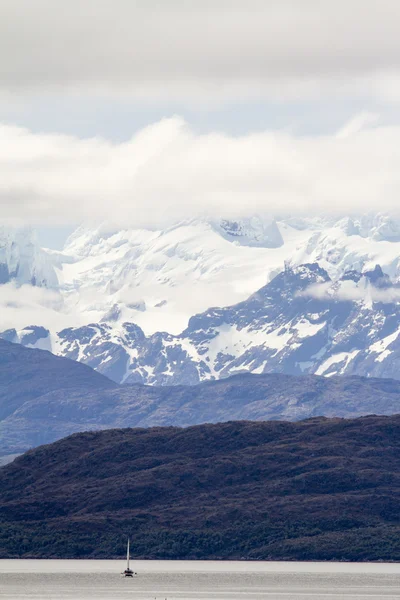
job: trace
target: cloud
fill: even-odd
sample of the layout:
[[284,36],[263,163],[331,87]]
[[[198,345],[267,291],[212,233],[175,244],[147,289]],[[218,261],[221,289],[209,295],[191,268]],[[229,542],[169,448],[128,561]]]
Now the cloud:
[[277,98],[334,95],[352,92],[398,97],[400,86],[400,40],[398,34],[400,6],[397,0],[349,0],[335,3],[329,0],[204,0],[198,3],[187,0],[113,0],[68,0],[15,0],[2,3],[0,25],[0,87],[17,94],[50,89],[81,93],[87,91],[103,94],[128,94],[142,98],[186,98],[198,102],[220,99],[273,96]]
[[336,134],[337,138],[344,138],[359,132],[364,129],[370,125],[375,124],[379,121],[380,117],[378,114],[373,113],[366,111],[364,111],[353,118],[340,129]]
[[346,281],[342,282],[338,285],[334,285],[330,282],[318,284],[313,284],[303,291],[300,295],[321,300],[334,299],[340,301],[347,301],[358,302],[358,301],[388,304],[389,303],[398,303],[400,300],[400,288],[396,287],[382,288],[377,288],[363,280],[358,284],[351,281]]
[[[48,327],[58,327],[68,321],[68,317],[62,313],[62,306],[63,302],[59,294],[53,291],[42,288],[26,285],[18,287],[13,283],[9,283],[0,286],[0,326],[2,330],[13,328],[19,329],[25,327],[30,324],[40,323]],[[69,319],[72,323],[73,318]]]
[[104,310],[96,310],[95,302],[99,294],[92,290],[83,290],[80,295],[80,299],[86,304],[84,313],[79,308],[74,298],[70,299],[53,290],[45,288],[28,285],[17,286],[14,281],[0,286],[0,332],[12,328],[17,330],[34,325],[40,325],[54,333],[68,327],[77,327],[89,324],[91,322],[98,322],[104,314]]
[[400,161],[398,153],[400,142],[400,127],[375,127],[350,131],[346,137],[326,136],[297,137],[286,132],[267,131],[236,137],[217,133],[197,134],[181,119],[177,117],[158,122],[142,130],[126,143],[115,144],[100,138],[85,139],[55,134],[35,134],[25,129],[6,125],[0,126],[0,196],[1,218],[15,223],[28,222],[34,225],[105,221],[117,226],[165,227],[179,220],[199,216],[234,218],[254,213],[282,215],[289,214],[307,215],[330,212],[336,214],[361,214],[370,209],[398,213],[400,192]]

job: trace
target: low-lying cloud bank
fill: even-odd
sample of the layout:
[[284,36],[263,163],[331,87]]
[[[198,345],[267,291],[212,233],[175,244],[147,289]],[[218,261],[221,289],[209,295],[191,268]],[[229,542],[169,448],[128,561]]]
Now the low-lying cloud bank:
[[309,215],[327,212],[342,214],[364,213],[377,207],[382,211],[398,213],[400,192],[400,126],[384,127],[375,124],[375,115],[358,115],[334,136],[297,137],[291,133],[266,131],[237,137],[216,133],[198,134],[179,117],[163,120],[145,128],[127,142],[116,144],[101,138],[83,139],[65,135],[32,133],[28,130],[8,125],[0,125],[0,201],[2,218],[16,222],[47,223],[51,224],[106,221],[118,226],[165,227],[181,219],[202,215],[216,217],[234,218],[255,213],[282,215],[288,214]]
[[21,329],[31,325],[38,325],[43,326],[52,330],[58,331],[66,327],[80,325],[84,322],[76,307],[65,306],[62,296],[58,292],[44,288],[25,284],[26,285],[18,286],[13,282],[0,286],[0,325],[1,331],[12,328]]

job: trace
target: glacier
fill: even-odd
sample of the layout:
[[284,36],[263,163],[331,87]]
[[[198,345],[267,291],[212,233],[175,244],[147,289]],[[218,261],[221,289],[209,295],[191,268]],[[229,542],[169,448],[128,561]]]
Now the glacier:
[[[209,309],[190,318],[187,328],[179,334],[157,332],[147,336],[137,324],[126,322],[122,324],[102,322],[64,329],[53,336],[53,353],[85,363],[118,383],[157,385],[194,385],[202,381],[219,379],[246,372],[256,373],[313,374],[328,376],[337,375],[358,375],[399,379],[400,343],[400,288],[377,265],[373,270],[364,272],[348,271],[338,280],[332,280],[324,269],[316,263],[292,267],[288,266],[269,283],[244,301],[231,306]],[[25,344],[28,339],[31,347],[50,338],[50,333],[40,328],[29,328],[28,332],[7,330],[5,339]]]
[[58,266],[56,270],[66,312],[78,311],[81,324],[114,320],[114,323],[133,322],[140,326],[147,335],[165,330],[174,334],[182,332],[186,327],[190,317],[212,306],[226,306],[242,301],[269,281],[282,270],[286,261],[293,265],[317,262],[334,279],[350,269],[371,270],[378,263],[393,280],[400,277],[400,230],[400,223],[387,215],[366,215],[359,218],[262,218],[258,216],[237,221],[196,219],[179,223],[165,230],[136,230],[112,231],[103,226],[96,229],[79,228],[67,242],[63,252],[57,256]]
[[[388,215],[370,214],[358,217],[251,217],[247,219],[211,221],[204,218],[181,222],[165,230],[111,230],[104,225],[96,228],[79,227],[68,240],[62,253],[38,248],[33,235],[2,232],[3,256],[8,269],[8,281],[46,287],[57,291],[61,299],[57,321],[42,311],[39,322],[23,321],[23,314],[11,327],[8,319],[1,335],[8,340],[40,348],[86,363],[117,382],[162,385],[194,384],[204,380],[223,378],[239,372],[336,375],[351,374],[398,378],[398,283],[400,279],[400,222]],[[16,271],[12,257],[19,256],[22,267]]]
[[39,246],[35,231],[29,227],[20,228],[4,226],[0,226],[0,285],[12,282],[18,286],[29,285],[54,289],[58,289],[59,284],[56,272],[51,255]]
[[[193,385],[202,381],[223,378],[243,372],[268,373],[335,375],[359,375],[390,378],[399,378],[400,344],[400,289],[384,274],[379,266],[362,274],[354,271],[346,272],[340,280],[332,281],[327,272],[316,263],[287,268],[269,283],[244,301],[232,306],[209,309],[190,318],[187,329],[177,335],[161,331],[147,336],[138,325],[124,322],[121,326],[108,323],[92,324],[79,328],[70,328],[59,332],[55,352],[66,357],[84,362],[115,381],[122,383],[142,383],[152,385]],[[373,297],[376,290],[380,292],[375,302]]]

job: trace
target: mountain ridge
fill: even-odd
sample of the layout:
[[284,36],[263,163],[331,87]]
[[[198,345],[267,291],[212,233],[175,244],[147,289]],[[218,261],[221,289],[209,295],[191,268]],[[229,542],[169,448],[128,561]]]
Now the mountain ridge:
[[42,350],[31,349],[0,340],[0,441],[0,456],[18,453],[41,444],[48,443],[79,431],[107,429],[111,427],[189,426],[206,422],[218,422],[248,419],[258,421],[283,419],[291,421],[322,415],[328,416],[353,417],[368,414],[394,414],[400,411],[400,381],[394,380],[357,377],[323,377],[312,375],[295,376],[282,374],[238,374],[233,377],[207,382],[194,386],[144,386],[140,384],[120,386],[86,366]]
[[126,535],[134,532],[136,558],[156,559],[223,559],[389,561],[400,560],[399,490],[400,486],[400,419],[398,415],[390,417],[371,416],[353,420],[316,418],[294,423],[280,421],[257,423],[246,421],[181,428],[119,429],[78,434],[28,452],[0,470],[0,556],[4,558],[116,558],[123,555]]
[[[12,238],[12,255],[24,255],[23,283],[50,288],[59,295],[54,315],[49,308],[52,304],[45,294],[41,296],[33,295],[37,316],[35,321],[24,315],[29,305],[24,309],[24,297],[19,297],[21,308],[16,316],[11,310],[3,311],[2,320],[4,329],[15,327],[22,329],[33,324],[50,329],[52,334],[69,326],[78,326],[113,318],[116,325],[134,321],[147,335],[166,330],[175,335],[183,332],[191,315],[204,312],[209,306],[227,306],[243,301],[283,269],[285,261],[295,265],[318,262],[335,281],[347,270],[369,271],[377,263],[396,282],[400,277],[400,220],[380,213],[348,217],[276,217],[256,215],[235,219],[223,218],[219,220],[202,218],[176,223],[163,230],[137,229],[112,230],[104,224],[96,228],[79,227],[68,239],[62,252],[37,247],[33,232],[4,230],[0,235],[0,249],[9,247],[8,240]],[[11,283],[20,285],[17,273],[13,266],[10,271]],[[0,270],[10,268],[0,251]],[[47,266],[44,275],[42,265],[44,259]]]
[[[355,270],[346,271],[339,280],[333,281],[321,266],[315,263],[292,267],[288,265],[265,286],[238,304],[220,308],[212,308],[189,319],[188,327],[178,336],[164,331],[147,336],[136,323],[117,325],[110,321],[60,331],[53,343],[53,352],[83,362],[118,383],[140,383],[152,385],[194,385],[206,380],[228,377],[238,372],[334,375],[354,375],[390,378],[400,378],[400,286],[386,275],[380,266],[362,273]],[[0,335],[13,342],[45,344],[43,328],[28,327],[26,331],[7,330]]]

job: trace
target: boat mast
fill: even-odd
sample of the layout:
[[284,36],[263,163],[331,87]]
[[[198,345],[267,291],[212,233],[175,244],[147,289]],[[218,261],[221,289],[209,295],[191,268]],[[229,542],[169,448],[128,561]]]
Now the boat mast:
[[129,565],[130,551],[130,541],[128,537],[127,548],[127,569],[129,569]]

